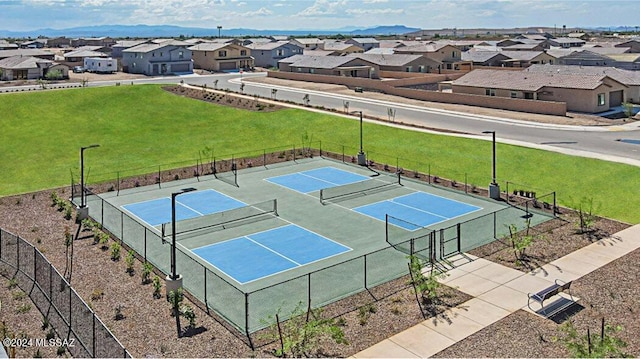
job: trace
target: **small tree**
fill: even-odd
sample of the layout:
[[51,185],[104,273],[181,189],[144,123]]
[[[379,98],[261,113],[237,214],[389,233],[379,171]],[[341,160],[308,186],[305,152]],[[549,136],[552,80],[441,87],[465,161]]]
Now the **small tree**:
[[595,223],[596,217],[593,213],[594,213],[594,201],[592,197],[583,197],[577,205],[577,209],[579,218],[578,229],[581,234],[592,232]]
[[302,310],[302,302],[299,302],[290,315],[290,319],[280,324],[279,315],[280,310],[276,313],[275,318],[271,317],[266,322],[271,324],[266,334],[267,339],[280,342],[280,346],[274,353],[276,356],[283,357],[289,356],[294,357],[311,357],[318,356],[317,353],[320,343],[325,340],[329,340],[339,344],[348,344],[344,336],[344,332],[333,318],[328,319],[322,318],[322,309],[314,309],[308,308],[306,312]]
[[633,104],[628,102],[623,102],[622,105],[624,113],[625,114],[627,118],[629,118],[633,117]]
[[432,267],[427,276],[421,271],[425,267],[425,263],[421,259],[413,255],[408,257],[409,259],[409,264],[411,280],[417,295],[420,295],[423,303],[428,304],[433,304],[438,297],[438,290],[441,286],[439,279],[446,277],[446,273],[444,273],[438,269],[432,266]]
[[126,271],[131,277],[134,273],[135,253],[133,250],[129,250],[126,257],[125,256]]
[[181,314],[180,310],[182,302],[184,298],[183,292],[182,288],[178,288],[177,291],[170,291],[168,295],[168,300],[170,304],[171,308],[171,315],[176,318],[176,325],[177,333],[178,337],[181,337],[181,329],[180,318]]
[[48,71],[45,76],[45,79],[48,80],[59,80],[63,78],[63,74],[61,70],[51,70],[53,71]]
[[142,283],[143,284],[147,284],[149,281],[150,275],[153,271],[153,267],[151,263],[145,261],[143,264],[141,273]]
[[572,322],[568,321],[561,326],[561,330],[565,335],[561,338],[557,338],[570,352],[572,357],[581,358],[603,358],[610,357],[614,358],[627,357],[632,357],[622,350],[627,346],[626,342],[616,336],[624,329],[620,326],[615,326],[605,325],[604,318],[602,318],[600,334],[595,333],[591,333],[588,328],[586,335],[580,335]]

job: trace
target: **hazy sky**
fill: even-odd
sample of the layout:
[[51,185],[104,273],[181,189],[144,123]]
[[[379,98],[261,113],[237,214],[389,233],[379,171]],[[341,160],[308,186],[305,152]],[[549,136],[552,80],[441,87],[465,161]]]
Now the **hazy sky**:
[[572,0],[454,0],[236,0],[0,0],[0,29],[18,31],[46,28],[60,29],[79,26],[100,25],[172,25],[192,27],[214,28],[220,26],[227,28],[278,29],[286,30],[307,29],[338,29],[346,27],[374,27],[380,25],[402,25],[426,29],[449,28],[504,28],[521,26],[576,27],[605,26],[628,26],[633,29],[640,24],[640,1]]

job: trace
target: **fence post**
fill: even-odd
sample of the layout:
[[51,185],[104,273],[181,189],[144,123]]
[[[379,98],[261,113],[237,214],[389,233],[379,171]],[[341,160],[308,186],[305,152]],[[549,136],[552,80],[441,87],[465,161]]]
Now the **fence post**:
[[505,191],[506,191],[507,202],[510,202],[509,189],[509,181],[506,181],[506,187]]
[[342,161],[344,164],[345,160],[345,147],[346,146],[342,145]]
[[104,225],[104,199],[101,198],[101,222],[100,222],[103,227]]
[[493,212],[493,235],[494,239],[497,239],[497,230],[496,232],[497,223],[496,212]]
[[123,239],[124,231],[124,213],[122,212],[120,212],[121,222],[121,233],[120,237],[121,241]]
[[367,285],[367,256],[365,253],[364,258],[364,288],[368,290],[369,289]]
[[145,263],[147,260],[147,236],[148,230],[149,229],[145,228],[144,235],[144,256],[143,256]]
[[69,312],[68,323],[69,327],[67,333],[67,338],[68,340],[70,336],[72,331],[72,289],[69,282],[68,284],[67,282],[67,287],[69,291]]
[[255,350],[249,331],[249,293],[245,293],[245,330],[250,347],[253,350]]
[[20,239],[16,234],[16,254],[17,252],[16,259],[16,268],[19,272],[20,268],[20,249],[19,251],[20,245]]
[[204,270],[204,303],[206,308],[208,313],[209,311],[207,296],[207,271],[206,267],[202,266]]
[[38,283],[36,282],[37,274],[36,276],[37,269],[36,260],[37,262],[36,256],[37,258],[37,250],[35,246],[33,246],[33,279],[34,283]]
[[428,164],[428,174],[427,179],[428,177],[428,183],[431,184],[431,175],[430,164]]
[[556,205],[556,193],[557,192],[553,191],[553,214],[555,218],[556,216],[557,212],[558,213]]
[[52,294],[52,290],[53,292],[52,285],[53,287],[52,280],[52,272],[53,268],[51,263],[49,261],[49,302],[51,303],[52,299],[53,301]]
[[96,352],[96,317],[95,312],[92,312],[92,330],[93,334],[92,339],[93,352],[92,354],[94,358],[97,357]]
[[468,185],[467,187],[468,180],[466,171],[464,176],[465,180],[465,192],[467,195],[468,191]]
[[461,253],[461,225],[459,222],[457,225],[457,252],[460,253]]
[[160,189],[161,187],[161,182],[162,184],[161,175],[161,167],[159,164],[158,169],[158,185]]
[[0,260],[2,257],[2,246],[4,230],[0,229]]
[[263,149],[263,165],[266,169],[267,165],[266,154],[266,150]]

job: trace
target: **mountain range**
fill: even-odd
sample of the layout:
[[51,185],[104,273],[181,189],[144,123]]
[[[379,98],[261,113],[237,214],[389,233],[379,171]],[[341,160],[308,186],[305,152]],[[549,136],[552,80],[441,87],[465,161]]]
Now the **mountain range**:
[[59,37],[63,36],[72,38],[85,37],[141,38],[180,37],[215,37],[219,36],[226,37],[237,37],[250,36],[254,37],[278,35],[297,36],[311,35],[315,36],[324,35],[366,36],[385,35],[399,35],[419,30],[418,28],[412,28],[401,25],[383,26],[361,29],[351,27],[333,30],[264,30],[240,28],[234,29],[229,29],[185,27],[166,25],[102,25],[98,26],[78,27],[62,29],[52,29],[48,28],[29,31],[20,31],[0,30],[0,38],[16,38]]

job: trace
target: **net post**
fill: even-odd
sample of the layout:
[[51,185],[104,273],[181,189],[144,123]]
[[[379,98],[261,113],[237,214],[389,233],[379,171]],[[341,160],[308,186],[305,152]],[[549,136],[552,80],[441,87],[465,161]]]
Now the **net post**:
[[277,198],[274,198],[274,212],[275,216],[279,216],[278,211]]
[[319,199],[321,204],[323,204],[323,189],[320,190]]
[[389,241],[389,215],[387,214],[385,214],[385,239],[388,244],[392,244]]

